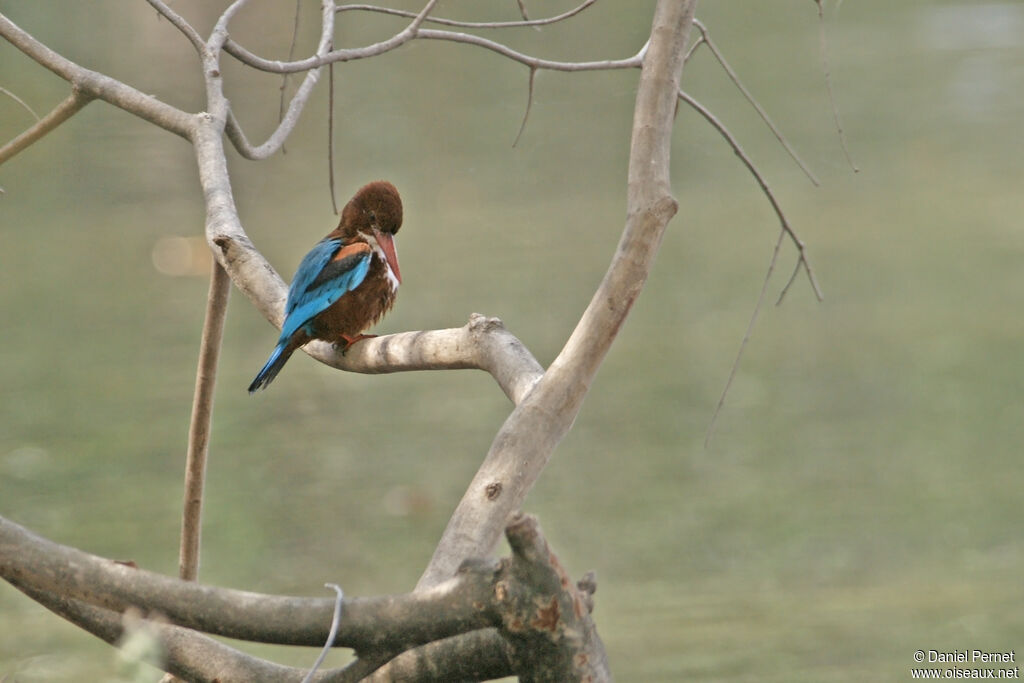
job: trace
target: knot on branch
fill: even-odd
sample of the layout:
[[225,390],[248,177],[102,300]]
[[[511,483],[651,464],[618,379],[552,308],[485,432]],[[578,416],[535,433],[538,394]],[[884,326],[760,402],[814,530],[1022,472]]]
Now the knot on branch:
[[470,332],[476,334],[484,334],[506,329],[501,319],[496,317],[490,317],[477,313],[472,313],[466,326]]
[[524,667],[520,674],[528,673],[535,677],[551,676],[550,680],[599,680],[601,676],[591,677],[607,670],[604,664],[604,650],[590,616],[595,583],[593,573],[589,574],[578,584],[573,583],[546,541],[535,516],[516,513],[506,527],[506,538],[514,554],[499,565],[494,586],[495,606],[501,620],[502,630],[515,652],[514,660]]

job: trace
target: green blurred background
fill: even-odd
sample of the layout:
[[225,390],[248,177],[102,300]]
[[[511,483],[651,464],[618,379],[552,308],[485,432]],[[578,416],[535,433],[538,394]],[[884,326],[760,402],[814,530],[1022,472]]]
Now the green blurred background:
[[[649,283],[609,355],[575,425],[526,503],[573,575],[598,571],[597,621],[619,680],[840,681],[909,680],[915,649],[1008,650],[1024,646],[1022,490],[1024,286],[1022,212],[1024,3],[862,1],[825,4],[834,89],[858,175],[844,161],[824,85],[815,3],[791,0],[766,3],[702,2],[697,11],[746,83],[823,181],[813,188],[703,49],[687,65],[683,86],[725,120],[766,175],[808,247],[827,298],[820,305],[800,278],[782,306],[764,309],[708,449],[703,438],[755,302],[778,228],[765,197],[717,134],[685,107],[679,112],[672,159],[673,191],[680,202]],[[103,103],[95,103],[0,170],[0,313],[0,513],[54,540],[172,575],[176,570],[184,450],[207,281],[201,240],[204,211],[189,145]],[[379,332],[460,326],[473,311],[501,317],[545,365],[556,355],[608,264],[624,220],[626,159],[637,72],[538,74],[531,118],[517,147],[511,147],[526,103],[527,69],[466,45],[426,42],[336,69],[339,201],[367,180],[388,177],[403,191],[407,219],[398,243],[405,286]],[[276,333],[237,292],[230,307],[219,379],[206,501],[201,578],[209,583],[259,591],[325,596],[324,581],[340,583],[350,595],[403,592],[412,586],[511,404],[483,372],[342,375],[298,354],[268,392],[250,398],[244,390],[274,344]],[[203,108],[197,61],[180,35],[142,2],[10,2],[0,10],[59,53],[193,112]],[[263,163],[229,160],[240,215],[253,241],[286,277],[309,247],[334,225],[326,178],[326,87],[320,87],[285,153]],[[0,681],[129,680],[111,649],[2,584],[0,588]],[[578,60],[631,56],[645,41],[654,2],[602,2],[565,25],[505,32],[499,38],[533,55]],[[273,129],[280,78],[244,71],[225,57],[229,95],[254,141]],[[67,85],[4,43],[0,48],[0,82],[43,114],[67,94]],[[292,3],[255,2],[233,26],[236,39],[267,56],[286,57]],[[401,21],[350,14],[341,16],[337,44],[360,45],[395,31]],[[516,4],[445,1],[438,14],[473,19],[515,19]],[[0,139],[8,140],[33,122],[15,102],[0,96]],[[182,0],[174,6],[206,31],[221,4]],[[247,646],[278,661],[307,666],[315,651]],[[315,41],[316,3],[303,3],[300,55]],[[782,288],[795,259],[788,244],[768,297]],[[535,17],[556,14],[572,4],[528,3]]]

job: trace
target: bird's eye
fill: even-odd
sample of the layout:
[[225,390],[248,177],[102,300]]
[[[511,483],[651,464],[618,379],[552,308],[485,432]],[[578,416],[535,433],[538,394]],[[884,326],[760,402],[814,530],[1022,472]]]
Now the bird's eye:
[[369,213],[369,218],[371,222],[375,223],[376,221],[376,217],[375,212],[371,211]]

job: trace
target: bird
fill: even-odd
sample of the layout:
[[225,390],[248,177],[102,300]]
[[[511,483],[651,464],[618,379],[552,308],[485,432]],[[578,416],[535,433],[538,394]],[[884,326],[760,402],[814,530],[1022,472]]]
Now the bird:
[[403,222],[403,205],[397,189],[389,182],[380,179],[360,188],[342,210],[338,227],[328,234],[307,253],[300,263],[289,288],[285,308],[285,318],[278,341],[269,358],[247,389],[250,394],[268,386],[281,370],[294,351],[314,339],[324,340],[340,346],[343,353],[357,341],[375,336],[361,333],[378,321],[393,306],[401,278],[394,238]]

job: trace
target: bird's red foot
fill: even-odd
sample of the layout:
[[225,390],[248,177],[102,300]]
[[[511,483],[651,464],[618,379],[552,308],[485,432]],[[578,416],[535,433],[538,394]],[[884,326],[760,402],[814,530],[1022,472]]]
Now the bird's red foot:
[[368,335],[364,334],[360,334],[353,336],[345,335],[343,334],[340,341],[336,343],[341,346],[340,350],[342,354],[345,354],[352,345],[359,341],[366,339],[374,338],[378,336],[373,334]]

